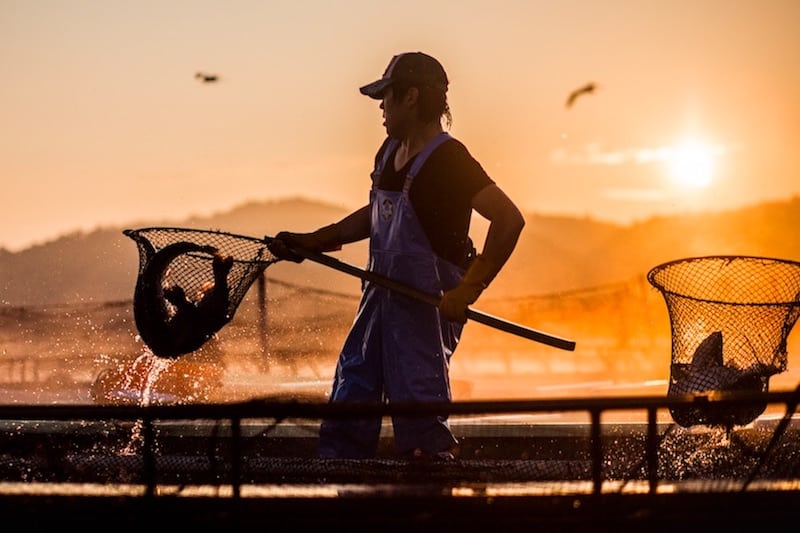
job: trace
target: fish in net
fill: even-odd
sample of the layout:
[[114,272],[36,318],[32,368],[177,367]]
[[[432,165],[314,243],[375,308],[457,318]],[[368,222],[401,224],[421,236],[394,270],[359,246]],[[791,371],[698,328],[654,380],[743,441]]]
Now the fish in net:
[[268,249],[265,240],[214,230],[162,227],[123,230],[123,234],[134,240],[139,251],[139,267],[133,299],[133,309],[136,326],[142,340],[158,357],[175,358],[197,350],[231,320],[236,310],[250,287],[269,265],[279,260]]
[[[656,266],[647,273],[648,281],[661,292],[668,309],[671,327],[672,347],[668,396],[680,396],[713,392],[768,392],[770,376],[786,371],[788,358],[787,339],[800,313],[800,263],[786,260],[751,256],[708,256],[681,259]],[[710,403],[674,407],[669,410],[675,422],[684,427],[696,425],[730,427],[749,424],[765,410],[766,402],[716,406]]]

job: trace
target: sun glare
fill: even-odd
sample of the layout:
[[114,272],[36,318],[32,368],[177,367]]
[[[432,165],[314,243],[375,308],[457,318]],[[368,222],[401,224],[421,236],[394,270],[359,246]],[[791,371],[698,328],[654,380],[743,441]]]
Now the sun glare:
[[684,187],[701,188],[708,186],[713,178],[714,168],[715,151],[713,147],[699,141],[691,140],[670,149],[667,158],[670,176],[675,183]]

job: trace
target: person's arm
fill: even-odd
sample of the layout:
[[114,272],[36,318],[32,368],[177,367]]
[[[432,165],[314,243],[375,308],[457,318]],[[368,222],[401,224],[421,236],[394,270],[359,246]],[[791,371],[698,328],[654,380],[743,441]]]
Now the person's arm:
[[369,205],[358,209],[337,222],[323,227],[313,232],[307,233],[297,233],[282,231],[269,241],[268,248],[277,257],[297,262],[302,262],[303,258],[291,252],[291,248],[295,247],[319,253],[340,250],[343,245],[367,238],[370,234],[370,214]]
[[481,255],[496,268],[485,281],[487,285],[491,282],[507,261],[516,246],[518,239],[525,224],[524,217],[517,207],[497,185],[491,185],[480,191],[473,199],[473,208],[490,222]]
[[370,206],[365,205],[352,213],[333,225],[340,245],[346,244],[362,240],[370,236],[371,229]]
[[497,275],[507,261],[516,246],[518,239],[525,224],[524,218],[519,210],[497,185],[489,185],[474,196],[472,203],[473,208],[490,222],[482,251],[472,262],[458,286],[446,292],[440,301],[439,310],[444,318],[462,323],[466,322],[467,307],[475,301]]

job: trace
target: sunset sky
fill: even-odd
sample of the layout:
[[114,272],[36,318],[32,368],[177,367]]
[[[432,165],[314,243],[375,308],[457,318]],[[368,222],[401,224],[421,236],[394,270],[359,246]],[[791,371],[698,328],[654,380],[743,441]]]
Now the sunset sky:
[[[384,135],[378,103],[359,94],[358,87],[380,76],[393,53],[422,50],[439,58],[451,79],[449,99],[455,121],[450,133],[462,140],[500,186],[528,213],[563,214],[627,223],[653,216],[699,209],[719,210],[800,195],[800,0],[486,0],[324,1],[0,0],[0,65],[5,78],[0,86],[0,156],[3,188],[0,215],[0,247],[16,251],[72,231],[224,211],[247,201],[302,196],[354,208],[366,203],[372,159]],[[599,88],[565,107],[569,92],[591,81]],[[217,83],[204,83],[194,77],[197,71],[219,75]]]

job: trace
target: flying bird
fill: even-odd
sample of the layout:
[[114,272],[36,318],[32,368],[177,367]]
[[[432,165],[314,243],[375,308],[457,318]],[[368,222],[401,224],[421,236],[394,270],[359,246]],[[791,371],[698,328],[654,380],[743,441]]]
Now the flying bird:
[[570,109],[578,97],[585,94],[592,94],[597,89],[597,85],[593,82],[590,82],[585,85],[571,92],[566,102],[566,107]]
[[213,83],[218,81],[219,77],[215,74],[209,74],[201,72],[197,72],[194,77],[204,83]]

